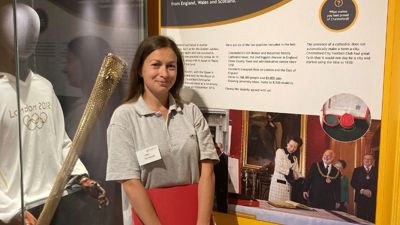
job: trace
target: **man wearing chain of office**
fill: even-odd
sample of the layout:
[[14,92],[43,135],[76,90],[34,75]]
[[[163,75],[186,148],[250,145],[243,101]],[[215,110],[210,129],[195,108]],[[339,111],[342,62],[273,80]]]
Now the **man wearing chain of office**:
[[305,179],[304,184],[303,193],[303,197],[308,200],[311,207],[324,209],[329,210],[339,209],[340,203],[340,173],[333,165],[335,157],[333,150],[327,149],[323,154],[322,161],[313,163]]

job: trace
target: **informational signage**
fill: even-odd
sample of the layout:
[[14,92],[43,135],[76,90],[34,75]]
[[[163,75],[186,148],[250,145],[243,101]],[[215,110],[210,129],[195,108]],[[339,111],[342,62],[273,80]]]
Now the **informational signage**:
[[387,1],[327,0],[294,1],[286,0],[273,0],[255,1],[231,0],[186,1],[167,0],[162,2],[162,34],[172,37],[178,44],[183,53],[186,67],[185,85],[188,89],[183,92],[198,104],[205,107],[248,110],[313,115],[319,115],[323,104],[333,96],[341,94],[350,94],[362,99],[369,108],[372,119],[380,119],[381,115],[386,27]]

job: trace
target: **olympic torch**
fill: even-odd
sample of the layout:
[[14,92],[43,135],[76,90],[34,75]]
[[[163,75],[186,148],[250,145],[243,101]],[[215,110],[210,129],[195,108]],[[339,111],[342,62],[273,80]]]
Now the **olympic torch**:
[[87,103],[76,132],[69,152],[56,178],[56,180],[45,203],[44,208],[39,217],[37,225],[49,225],[61,198],[66,184],[67,184],[69,178],[87,139],[92,129],[95,125],[97,119],[105,107],[106,103],[115,89],[126,67],[126,62],[110,52],[104,59],[97,78]]

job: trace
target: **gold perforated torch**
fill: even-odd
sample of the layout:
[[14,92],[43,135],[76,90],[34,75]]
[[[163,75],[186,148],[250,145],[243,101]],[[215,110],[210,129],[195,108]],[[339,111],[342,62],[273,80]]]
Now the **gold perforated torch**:
[[45,203],[44,208],[39,217],[37,225],[49,225],[61,198],[66,185],[80,154],[82,151],[85,143],[92,129],[95,125],[97,119],[105,107],[106,104],[116,87],[122,75],[126,68],[126,62],[110,52],[104,59],[88,101],[80,121],[69,152],[56,178],[56,180]]

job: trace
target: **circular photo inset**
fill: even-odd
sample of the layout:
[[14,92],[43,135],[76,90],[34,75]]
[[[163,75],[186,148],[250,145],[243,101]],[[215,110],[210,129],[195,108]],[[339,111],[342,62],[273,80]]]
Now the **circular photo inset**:
[[326,134],[337,141],[346,142],[354,141],[360,138],[365,135],[369,128],[371,123],[371,118],[370,111],[368,107],[362,99],[354,95],[345,93],[336,95],[330,98],[323,104],[321,112],[320,119],[321,125]]
[[357,4],[355,0],[327,0],[322,3],[320,10],[320,20],[325,28],[332,31],[336,32],[340,32],[349,29],[355,22],[358,15],[358,8]]

